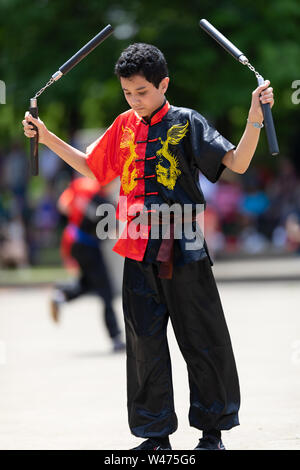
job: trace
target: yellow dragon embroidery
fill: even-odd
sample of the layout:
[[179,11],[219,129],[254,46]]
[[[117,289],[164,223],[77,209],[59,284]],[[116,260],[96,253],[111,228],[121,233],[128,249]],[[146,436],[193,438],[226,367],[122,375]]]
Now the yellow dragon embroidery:
[[[159,139],[162,146],[160,150],[155,153],[160,158],[156,166],[157,181],[167,187],[168,189],[173,190],[177,179],[181,172],[178,167],[179,166],[177,157],[171,153],[168,148],[169,144],[173,145],[177,145],[182,139],[188,131],[188,122],[184,125],[177,124],[171,127],[167,132],[167,138],[164,142],[160,137]],[[164,157],[169,163],[168,167],[162,166]]]
[[[126,160],[124,165],[121,179],[121,183],[123,190],[126,195],[137,185],[137,180],[134,179],[137,177],[137,171],[134,160],[137,158],[139,158],[135,150],[137,146],[134,144],[135,138],[135,134],[130,128],[126,127],[125,130],[122,126],[123,133],[120,144],[120,148],[129,148],[129,156]],[[133,165],[133,169],[130,173],[129,168],[132,163]]]

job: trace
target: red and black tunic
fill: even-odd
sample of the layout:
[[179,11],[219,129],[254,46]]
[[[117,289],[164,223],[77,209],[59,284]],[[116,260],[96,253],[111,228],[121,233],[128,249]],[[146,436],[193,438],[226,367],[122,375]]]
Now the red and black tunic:
[[[152,116],[148,123],[131,110],[119,115],[105,133],[87,148],[87,162],[100,184],[104,185],[119,176],[121,180],[120,197],[117,213],[118,218],[129,223],[137,214],[139,205],[150,212],[153,204],[166,204],[170,206],[175,203],[180,205],[189,204],[192,208],[199,204],[205,205],[205,200],[199,184],[199,169],[212,183],[217,181],[225,167],[222,162],[224,154],[235,147],[209,124],[205,118],[194,110],[172,106],[166,101]],[[156,256],[159,246],[155,243],[150,243],[146,252],[151,228],[146,225],[140,228],[140,236],[134,239],[129,236],[128,225],[113,249],[118,254],[139,261],[145,259],[145,252],[149,261]],[[180,250],[186,262],[199,259],[206,256],[205,249],[194,250],[190,254],[184,249],[184,242],[179,242]]]

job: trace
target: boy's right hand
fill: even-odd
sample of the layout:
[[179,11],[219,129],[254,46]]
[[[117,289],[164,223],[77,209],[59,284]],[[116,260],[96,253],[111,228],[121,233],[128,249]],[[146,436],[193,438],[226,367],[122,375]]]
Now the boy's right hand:
[[34,118],[28,111],[25,113],[25,117],[22,123],[24,127],[24,132],[25,136],[31,138],[35,136],[36,132],[33,127],[30,123],[31,122],[38,128],[39,142],[40,143],[45,144],[47,135],[49,132],[44,123],[38,118],[39,119]]

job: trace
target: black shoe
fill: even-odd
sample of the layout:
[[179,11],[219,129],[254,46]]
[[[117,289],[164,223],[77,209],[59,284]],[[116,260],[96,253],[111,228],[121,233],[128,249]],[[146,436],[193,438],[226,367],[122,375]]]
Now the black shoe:
[[165,441],[159,441],[154,438],[149,438],[143,442],[138,446],[130,450],[150,450],[154,451],[161,450],[172,450],[168,437]]
[[225,450],[225,448],[223,444],[221,439],[217,438],[216,437],[207,435],[199,440],[199,442],[197,446],[194,450]]

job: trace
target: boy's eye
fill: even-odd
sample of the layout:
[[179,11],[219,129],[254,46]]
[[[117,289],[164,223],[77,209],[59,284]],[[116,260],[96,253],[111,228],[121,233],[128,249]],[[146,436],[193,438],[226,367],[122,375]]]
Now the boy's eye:
[[[139,92],[138,95],[139,96],[143,96],[148,92],[144,91],[143,92]],[[126,97],[130,97],[131,96],[131,92],[124,92],[124,93]]]

